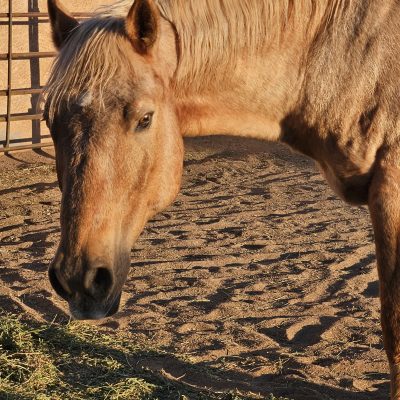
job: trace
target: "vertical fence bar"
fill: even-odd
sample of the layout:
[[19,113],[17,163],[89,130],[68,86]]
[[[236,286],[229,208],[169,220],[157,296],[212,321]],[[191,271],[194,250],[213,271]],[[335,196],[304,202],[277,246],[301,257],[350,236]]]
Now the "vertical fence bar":
[[[40,51],[39,40],[39,25],[37,17],[28,17],[29,45],[29,52],[37,53]],[[40,58],[30,58],[29,62],[30,66],[30,77],[31,87],[40,87]],[[32,143],[41,143],[41,124],[40,120],[32,120],[31,125],[32,139]],[[28,111],[35,114],[38,113],[40,95],[32,94],[31,99],[31,109]],[[39,9],[38,0],[29,0],[28,11],[30,13],[38,13]]]
[[[30,60],[34,58],[38,58],[52,57],[56,55],[54,52],[46,52],[32,51],[24,53],[13,53],[13,27],[15,24],[14,18],[46,18],[46,20],[39,20],[34,22],[48,22],[48,14],[44,12],[39,12],[39,8],[37,5],[37,0],[32,0],[36,11],[28,12],[13,12],[13,2],[18,0],[8,0],[8,13],[0,12],[0,18],[8,18],[8,53],[0,53],[0,60],[8,61],[8,76],[7,87],[4,89],[0,89],[0,96],[6,97],[6,114],[0,114],[0,122],[6,123],[6,135],[5,140],[0,142],[0,154],[4,153],[8,153],[15,150],[22,150],[53,146],[52,143],[40,143],[41,136],[37,136],[38,142],[30,145],[22,145],[20,146],[14,145],[10,147],[12,139],[11,129],[13,121],[25,121],[38,120],[37,115],[30,112],[13,114],[12,111],[12,95],[28,95],[39,96],[37,91],[40,84],[40,77],[36,82],[31,82],[31,88],[12,89],[12,85],[13,73],[12,69],[14,60]],[[72,13],[77,18],[83,20],[93,17],[93,13],[83,12]],[[36,112],[33,103],[31,111]]]
[[6,139],[5,148],[8,148],[10,144],[10,139],[11,117],[11,106],[12,84],[12,44],[13,22],[13,16],[12,1],[14,0],[9,0],[9,13],[8,36],[8,72],[7,95],[7,110],[6,133]]

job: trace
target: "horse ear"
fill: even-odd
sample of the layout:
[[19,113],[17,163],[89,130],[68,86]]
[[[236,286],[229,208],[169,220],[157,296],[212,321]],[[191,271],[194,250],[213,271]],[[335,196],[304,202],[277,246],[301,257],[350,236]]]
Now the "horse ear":
[[153,0],[135,0],[127,16],[125,24],[126,33],[137,51],[142,54],[147,54],[156,41],[159,27],[159,11]]
[[48,0],[48,11],[50,19],[52,30],[53,41],[56,47],[60,49],[70,34],[79,24],[77,20],[62,6],[59,0]]

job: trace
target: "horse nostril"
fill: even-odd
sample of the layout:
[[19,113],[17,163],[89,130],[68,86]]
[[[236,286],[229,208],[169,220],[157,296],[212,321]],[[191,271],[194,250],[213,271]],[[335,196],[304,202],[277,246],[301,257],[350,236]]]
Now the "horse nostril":
[[86,288],[91,295],[96,298],[103,298],[107,296],[111,290],[113,283],[113,278],[111,270],[107,268],[102,267],[92,271],[88,272],[88,276],[85,283]]
[[53,267],[49,267],[48,274],[50,282],[53,288],[57,294],[65,300],[69,301],[68,300],[70,297],[70,295],[64,287],[62,283],[60,281],[57,275],[56,271]]
[[94,284],[102,288],[107,289],[111,286],[112,282],[112,276],[109,270],[105,268],[98,268],[95,275],[94,280]]

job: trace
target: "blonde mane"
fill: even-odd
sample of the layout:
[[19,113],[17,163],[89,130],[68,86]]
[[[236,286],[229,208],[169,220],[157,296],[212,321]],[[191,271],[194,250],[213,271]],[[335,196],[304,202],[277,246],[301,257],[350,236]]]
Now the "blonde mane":
[[[197,90],[214,79],[216,69],[226,74],[234,69],[240,56],[262,56],[272,43],[281,43],[285,37],[292,34],[305,36],[312,31],[311,27],[331,23],[341,15],[350,2],[341,0],[156,0],[162,16],[173,24],[178,35],[179,49],[179,59],[175,83],[178,88],[190,88]],[[45,93],[48,99],[47,110],[50,119],[58,109],[62,102],[68,103],[78,95],[96,89],[96,95],[102,103],[105,93],[117,73],[132,68],[126,60],[126,48],[127,42],[123,34],[124,18],[132,4],[132,0],[121,0],[110,6],[100,8],[95,17],[80,24],[79,28],[70,37],[54,63]]]
[[281,44],[286,36],[294,32],[299,36],[305,35],[309,32],[312,25],[319,22],[326,9],[325,2],[320,0],[224,0],[217,1],[211,0],[158,0],[160,8],[167,19],[172,21],[178,33],[181,55],[176,78],[178,87],[186,87],[190,85],[194,90],[199,90],[201,86],[215,79],[215,70],[220,71],[224,74],[230,74],[241,57],[249,57],[262,56],[272,44]]

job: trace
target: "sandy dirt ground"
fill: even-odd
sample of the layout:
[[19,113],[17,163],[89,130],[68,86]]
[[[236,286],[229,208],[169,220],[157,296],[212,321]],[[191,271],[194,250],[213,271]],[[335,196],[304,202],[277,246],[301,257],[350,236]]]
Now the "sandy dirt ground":
[[[381,338],[377,279],[372,231],[367,209],[348,206],[333,194],[312,162],[277,145],[249,140],[218,137],[187,140],[184,181],[181,193],[174,204],[150,222],[132,252],[132,266],[123,297],[123,307],[117,315],[100,323],[106,330],[120,329],[149,338],[158,346],[186,356],[194,363],[208,366],[215,374],[201,376],[186,371],[185,363],[166,357],[147,361],[149,368],[164,371],[165,375],[193,385],[206,386],[216,391],[236,389],[266,397],[270,392],[296,399],[372,400],[387,398],[389,389],[386,361]],[[0,307],[16,313],[25,310],[37,319],[49,321],[66,316],[65,304],[53,293],[47,278],[47,266],[53,255],[59,236],[58,214],[60,197],[52,157],[30,153],[17,153],[11,157],[0,157]]]

